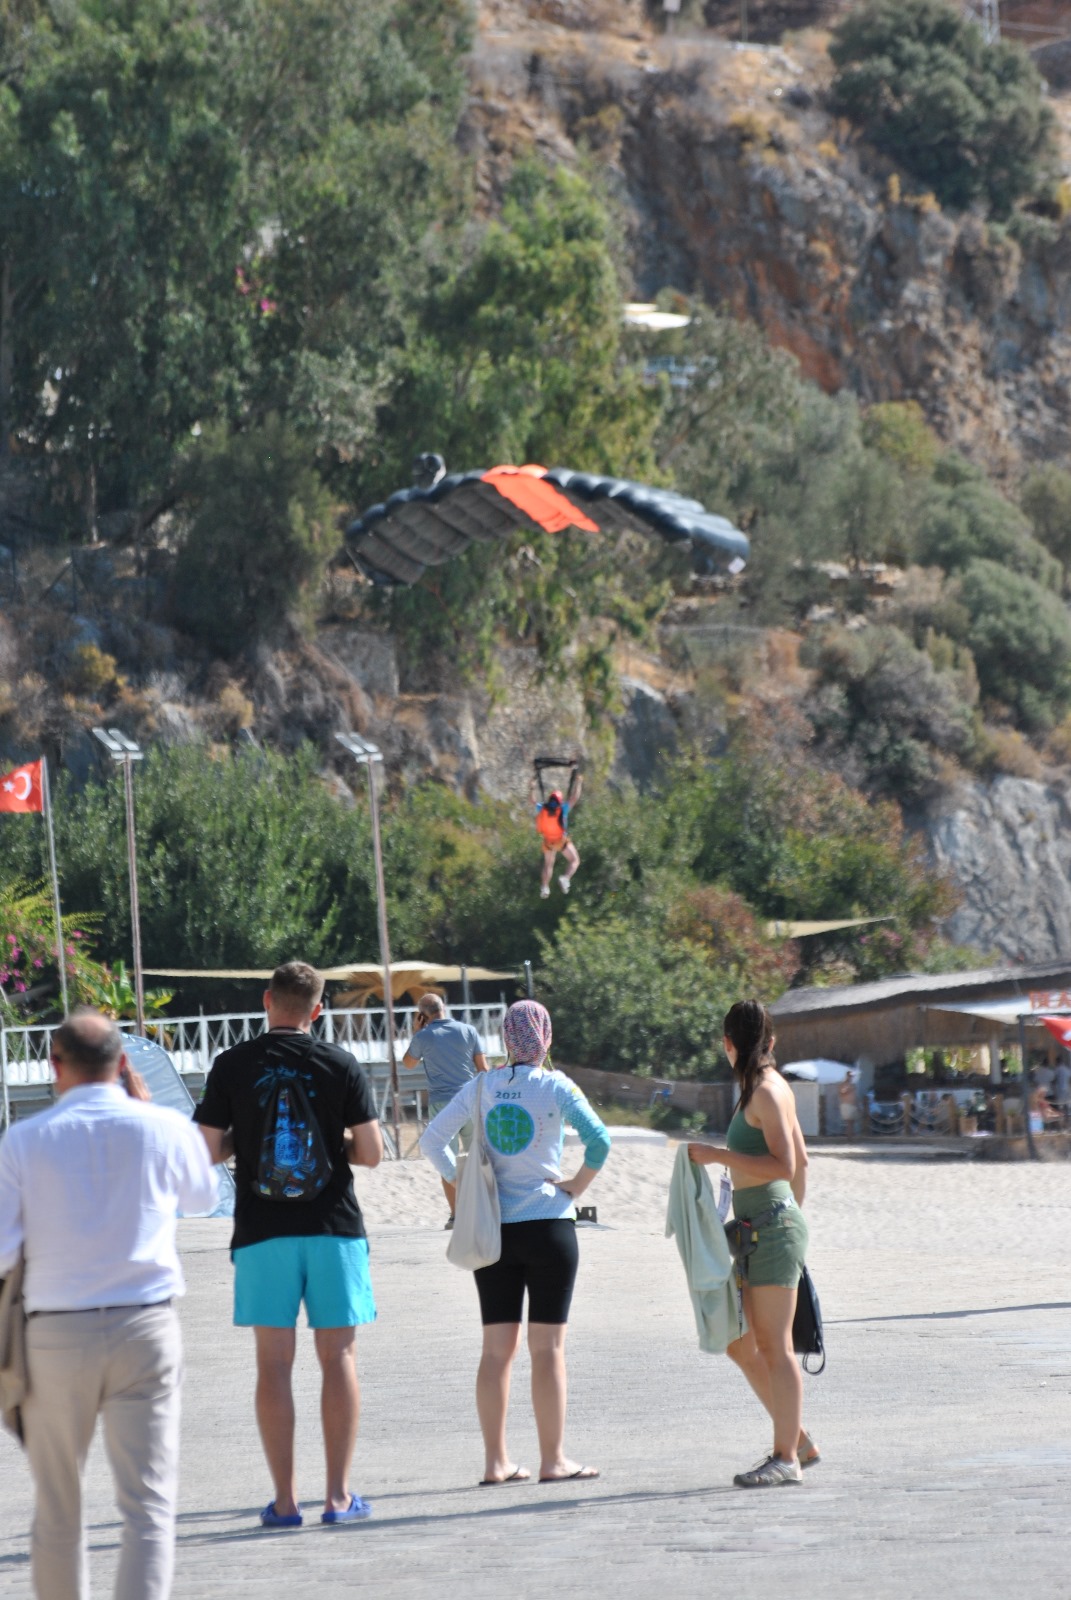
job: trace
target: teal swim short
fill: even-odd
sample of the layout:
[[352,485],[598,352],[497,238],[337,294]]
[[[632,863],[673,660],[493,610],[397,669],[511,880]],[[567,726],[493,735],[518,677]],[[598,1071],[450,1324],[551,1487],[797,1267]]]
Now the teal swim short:
[[357,1326],[375,1321],[376,1311],[369,1269],[368,1240],[330,1236],[280,1237],[234,1250],[235,1282],[234,1325],[285,1328],[296,1327],[301,1303],[305,1304],[308,1326],[314,1329]]

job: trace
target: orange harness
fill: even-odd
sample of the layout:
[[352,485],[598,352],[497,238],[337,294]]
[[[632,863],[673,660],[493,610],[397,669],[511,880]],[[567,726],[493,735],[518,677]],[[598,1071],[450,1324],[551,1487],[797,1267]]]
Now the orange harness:
[[558,850],[567,841],[567,834],[562,825],[560,814],[551,814],[542,806],[536,815],[536,830],[541,834],[544,850]]

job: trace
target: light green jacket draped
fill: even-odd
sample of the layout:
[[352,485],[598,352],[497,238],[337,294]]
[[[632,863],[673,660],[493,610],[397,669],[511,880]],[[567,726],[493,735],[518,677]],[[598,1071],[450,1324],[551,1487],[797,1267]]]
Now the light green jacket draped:
[[739,1306],[735,1273],[722,1222],[718,1214],[715,1195],[705,1167],[692,1164],[684,1142],[678,1150],[671,1181],[666,1224],[666,1236],[674,1236],[682,1259],[696,1319],[700,1348],[709,1353],[722,1353],[748,1329]]

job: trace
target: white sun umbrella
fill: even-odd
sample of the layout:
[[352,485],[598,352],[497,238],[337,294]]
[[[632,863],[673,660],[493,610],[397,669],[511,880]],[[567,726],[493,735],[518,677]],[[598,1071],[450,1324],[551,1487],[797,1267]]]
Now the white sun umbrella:
[[779,1068],[784,1077],[816,1082],[820,1085],[838,1084],[844,1081],[852,1067],[827,1059],[814,1059],[783,1064]]

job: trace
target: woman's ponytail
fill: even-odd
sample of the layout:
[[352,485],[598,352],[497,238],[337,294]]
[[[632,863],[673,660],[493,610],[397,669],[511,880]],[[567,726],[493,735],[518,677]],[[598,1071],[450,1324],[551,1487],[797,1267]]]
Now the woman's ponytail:
[[745,1109],[751,1098],[762,1074],[767,1068],[775,1065],[772,1052],[773,1026],[769,1012],[757,999],[748,999],[734,1004],[725,1016],[723,1023],[724,1036],[735,1046],[737,1054],[735,1072],[740,1084],[739,1110]]

